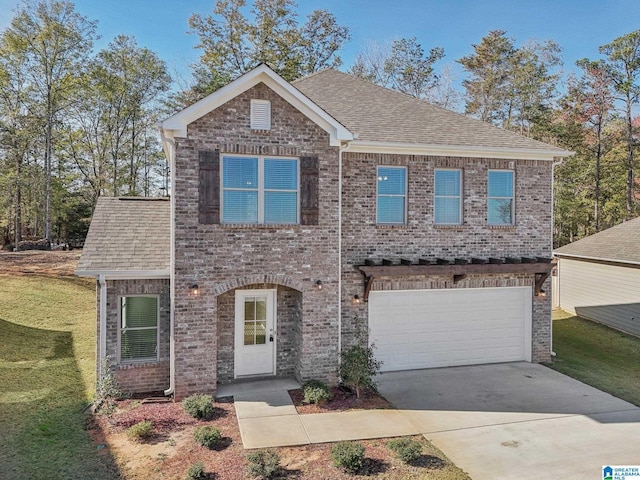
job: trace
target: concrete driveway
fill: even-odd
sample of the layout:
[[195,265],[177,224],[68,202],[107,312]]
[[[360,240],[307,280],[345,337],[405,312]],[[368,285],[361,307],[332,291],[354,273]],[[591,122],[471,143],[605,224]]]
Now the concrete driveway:
[[602,465],[640,465],[640,408],[543,366],[521,362],[513,363],[384,373],[378,377],[380,392],[410,419],[426,437],[475,480],[519,480],[556,478],[581,480],[602,479]]

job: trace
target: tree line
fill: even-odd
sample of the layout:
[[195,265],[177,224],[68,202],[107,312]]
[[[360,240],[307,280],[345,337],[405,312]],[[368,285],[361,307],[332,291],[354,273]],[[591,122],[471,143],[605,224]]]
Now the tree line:
[[169,171],[157,134],[157,121],[211,93],[263,62],[289,81],[326,68],[341,68],[359,77],[532,138],[551,143],[577,152],[555,169],[554,243],[559,246],[636,216],[640,199],[635,173],[638,119],[633,114],[640,97],[640,31],[632,32],[600,47],[599,57],[577,61],[577,72],[564,77],[561,47],[554,40],[517,42],[503,30],[491,31],[474,45],[470,54],[455,60],[465,74],[459,84],[449,65],[440,66],[447,53],[438,45],[425,50],[416,37],[400,38],[388,44],[371,43],[355,56],[354,63],[345,69],[339,52],[350,39],[349,30],[327,10],[317,10],[300,20],[294,0],[255,0],[248,6],[245,0],[216,0],[210,15],[193,14],[189,19],[190,32],[198,37],[201,56],[192,69],[192,84],[177,89],[164,61],[130,36],[118,35],[102,50],[94,52],[98,24],[77,12],[73,3],[62,0],[24,0],[0,38],[0,229],[3,245],[14,246],[23,239],[38,238],[61,242],[85,234],[96,199],[102,195],[169,195]]

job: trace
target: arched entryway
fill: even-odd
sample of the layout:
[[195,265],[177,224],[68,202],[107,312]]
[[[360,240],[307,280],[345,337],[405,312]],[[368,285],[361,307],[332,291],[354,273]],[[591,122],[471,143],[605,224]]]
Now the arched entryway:
[[[302,337],[302,293],[294,288],[275,283],[262,283],[258,284],[240,285],[217,296],[217,320],[217,375],[218,383],[228,383],[239,379],[257,376],[295,377],[299,368],[300,348]],[[270,356],[269,348],[273,349]]]

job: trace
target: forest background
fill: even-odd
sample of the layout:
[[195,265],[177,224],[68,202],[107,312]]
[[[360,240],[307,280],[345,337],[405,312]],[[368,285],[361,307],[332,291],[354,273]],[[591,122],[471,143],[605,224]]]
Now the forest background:
[[80,13],[70,1],[28,0],[21,2],[0,34],[0,246],[10,251],[23,240],[46,239],[53,243],[82,242],[98,196],[164,196],[170,194],[169,169],[159,140],[158,122],[264,62],[289,81],[326,68],[336,68],[398,91],[512,131],[576,152],[555,169],[554,245],[560,246],[639,215],[640,187],[637,156],[639,120],[635,113],[640,97],[640,29],[611,39],[570,66],[563,63],[562,46],[552,39],[516,39],[504,30],[492,30],[470,46],[468,54],[452,60],[462,73],[461,77],[443,60],[448,52],[438,45],[425,45],[414,35],[385,42],[368,42],[346,66],[340,55],[352,39],[349,28],[326,8],[302,16],[293,0],[217,0],[208,14],[192,13],[187,31],[198,40],[199,59],[192,64],[188,80],[172,72],[165,61],[130,35],[118,34],[99,50],[94,47],[99,37],[98,22]]

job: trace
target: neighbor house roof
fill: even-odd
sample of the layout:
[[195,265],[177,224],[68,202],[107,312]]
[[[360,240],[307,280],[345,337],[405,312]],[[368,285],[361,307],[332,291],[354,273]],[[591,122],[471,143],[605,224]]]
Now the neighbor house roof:
[[554,254],[561,257],[572,257],[618,263],[640,264],[640,217],[638,217],[569,244],[555,250]]
[[164,198],[119,197],[100,197],[95,208],[89,231],[87,235],[82,254],[75,273],[81,276],[96,276],[102,274],[108,277],[128,278],[137,276],[143,272],[148,279],[152,276],[168,278],[170,270],[170,201]]
[[382,87],[348,74],[331,69],[327,69],[295,81],[293,85],[338,121],[354,133],[355,139],[351,144],[354,149],[359,148],[388,145],[390,150],[404,147],[413,151],[417,145],[444,154],[486,155],[488,151],[503,157],[523,158],[523,152],[535,157],[545,156],[550,158],[571,155],[571,152],[501,129],[484,122],[433,105],[409,95]]

